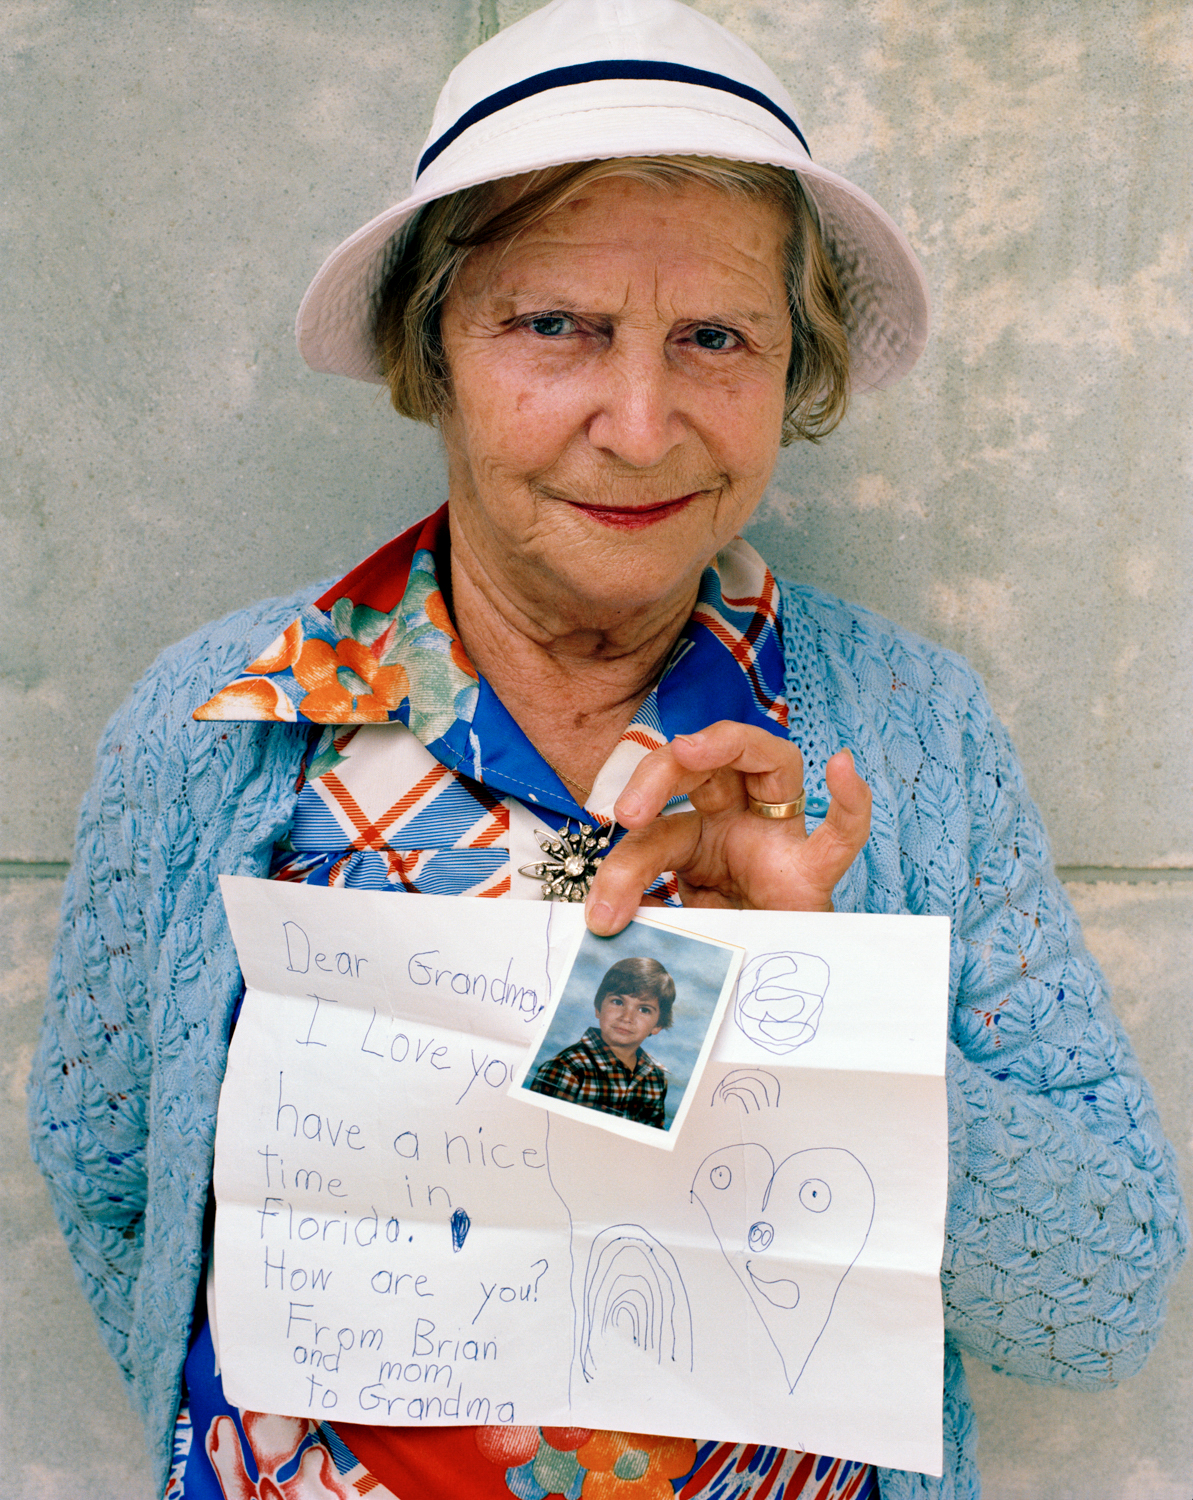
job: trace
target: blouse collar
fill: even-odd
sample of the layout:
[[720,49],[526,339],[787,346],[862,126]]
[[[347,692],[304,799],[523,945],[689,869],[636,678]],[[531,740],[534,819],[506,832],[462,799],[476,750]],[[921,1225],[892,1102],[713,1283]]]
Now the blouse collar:
[[[447,505],[380,548],[312,603],[243,671],[193,713],[198,721],[265,720],[334,726],[401,722],[442,764],[500,792],[574,817],[581,811],[572,794],[540,755],[467,657],[444,602],[435,559],[447,555]],[[758,553],[738,537],[704,571],[695,608],[659,679],[597,778],[584,810],[607,822],[616,796],[639,758],[672,738],[723,718],[757,724],[780,736],[786,733],[787,711],[776,583]]]

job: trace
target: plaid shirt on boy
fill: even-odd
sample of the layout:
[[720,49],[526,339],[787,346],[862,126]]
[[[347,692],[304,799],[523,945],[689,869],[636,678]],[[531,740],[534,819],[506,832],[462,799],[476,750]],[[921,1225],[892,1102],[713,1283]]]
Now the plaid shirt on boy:
[[535,1091],[661,1129],[665,1127],[664,1104],[667,1088],[665,1071],[639,1047],[636,1066],[632,1072],[620,1061],[602,1039],[599,1027],[588,1027],[583,1038],[538,1067],[530,1087]]

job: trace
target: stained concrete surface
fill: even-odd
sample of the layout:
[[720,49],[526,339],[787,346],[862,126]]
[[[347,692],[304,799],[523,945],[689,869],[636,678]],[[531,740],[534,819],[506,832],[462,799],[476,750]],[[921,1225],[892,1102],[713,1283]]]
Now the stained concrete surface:
[[[816,157],[859,180],[903,224],[926,266],[934,303],[932,340],[918,370],[897,389],[858,401],[844,428],[819,447],[788,450],[749,534],[777,570],[865,603],[971,657],[1012,730],[1063,865],[1166,867],[1193,865],[1193,593],[1187,585],[1193,534],[1193,5],[966,0],[702,0],[699,6],[755,44],[789,85]],[[65,860],[101,724],[163,644],[238,604],[342,571],[444,496],[437,438],[395,417],[371,388],[307,372],[292,348],[292,314],[310,276],[336,241],[403,193],[442,76],[481,34],[534,8],[524,0],[121,0],[13,0],[0,11],[0,247],[6,279],[0,359],[0,534],[8,599],[0,692],[0,860]],[[4,1138],[1,1494],[20,1500],[149,1496],[137,1429],[93,1331],[24,1145],[20,1097],[39,1005],[58,882],[30,879],[2,886]],[[1193,1491],[1193,1316],[1187,1272],[1153,1363],[1138,1380],[1100,1399],[1032,1390],[975,1370],[987,1500],[1186,1500]],[[1073,892],[1157,1087],[1189,1175],[1193,1057],[1186,1002],[1192,886],[1074,887]]]
[[[788,449],[750,533],[777,570],[868,605],[970,656],[1015,736],[1063,865],[1193,864],[1191,591],[1186,585],[1193,548],[1193,7],[1187,4],[990,3],[986,0],[709,0],[701,6],[759,48],[789,85],[816,158],[855,177],[903,224],[925,264],[933,299],[933,335],[919,368],[895,390],[859,399],[845,426],[820,446]],[[121,5],[14,0],[0,12],[3,309],[0,489],[9,585],[0,800],[0,858],[64,859],[100,726],[161,647],[232,607],[344,570],[444,496],[435,436],[394,416],[373,388],[307,371],[292,347],[293,313],[311,275],[337,241],[404,193],[441,78],[483,26],[526,13],[529,3],[336,0],[122,0]]]

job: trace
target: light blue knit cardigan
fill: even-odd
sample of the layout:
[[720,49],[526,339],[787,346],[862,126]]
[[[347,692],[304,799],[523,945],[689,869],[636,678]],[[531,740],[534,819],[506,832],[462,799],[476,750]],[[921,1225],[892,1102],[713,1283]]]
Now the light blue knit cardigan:
[[[848,744],[875,795],[871,839],[835,894],[837,909],[948,914],[951,920],[950,1195],[942,1279],[946,1329],[944,1479],[881,1470],[882,1500],[971,1500],[979,1494],[973,1418],[958,1349],[1029,1380],[1098,1389],[1139,1370],[1162,1321],[1166,1289],[1189,1237],[1173,1163],[1148,1089],[1051,867],[1044,834],[1010,745],[966,663],[874,616],[805,588],[781,586],[792,735],[804,751],[810,815],[824,814],[827,753]],[[193,723],[190,711],[232,677],[314,597],[310,591],[239,613],[165,652],[108,727],[80,824],[46,1018],[29,1088],[33,1145],[83,1287],[143,1417],[158,1478],[164,1484],[202,1253],[218,1095],[240,978],[215,879],[219,873],[266,874],[273,841],[289,827],[307,731],[298,725]]]

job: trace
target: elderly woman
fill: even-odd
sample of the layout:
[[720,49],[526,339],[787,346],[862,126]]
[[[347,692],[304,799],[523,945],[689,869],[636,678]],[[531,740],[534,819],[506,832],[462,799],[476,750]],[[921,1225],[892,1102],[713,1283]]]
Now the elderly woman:
[[[145,1419],[154,1458],[172,1496],[312,1495],[729,1497],[976,1495],[975,1438],[960,1350],[1033,1380],[1100,1388],[1136,1370],[1154,1339],[1188,1230],[1151,1098],[1049,863],[1044,835],[1007,739],[965,664],[864,611],[775,579],[739,534],[760,501],[782,442],[825,435],[842,417],[850,390],[888,385],[914,364],[927,332],[922,273],[905,239],[872,199],[811,160],[784,88],[747,47],[674,0],[558,0],[467,57],[445,86],[411,196],[347,240],[319,272],[299,312],[299,347],[315,368],[388,383],[397,411],[439,427],[449,472],[449,503],[328,589],[254,607],[166,652],[109,729],[83,819],[31,1104],[36,1149],[87,1293]],[[943,1272],[945,1472],[941,1480],[838,1458],[735,1447],[706,1432],[684,1441],[553,1429],[533,1437],[534,1463],[489,1429],[332,1427],[229,1410],[214,1366],[201,1285],[216,1103],[240,981],[215,882],[225,870],[318,884],[526,899],[586,892],[589,926],[611,934],[646,900],[770,909],[945,913],[953,923],[949,1207]],[[571,853],[553,868],[535,842],[537,828],[566,833]]]

